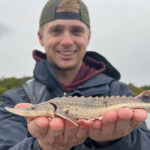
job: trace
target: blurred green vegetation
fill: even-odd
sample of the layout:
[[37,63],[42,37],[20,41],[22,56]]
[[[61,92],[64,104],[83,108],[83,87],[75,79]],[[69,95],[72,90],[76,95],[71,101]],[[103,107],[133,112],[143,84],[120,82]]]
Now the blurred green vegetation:
[[150,84],[149,86],[147,85],[143,85],[145,86],[138,87],[131,83],[128,85],[129,87],[135,95],[137,95],[143,91],[148,90],[150,90]]
[[[0,81],[0,98],[2,94],[6,91],[10,89],[13,89],[20,88],[22,85],[24,83],[28,80],[32,78],[33,77],[28,77],[18,78],[13,77],[9,78],[1,78]],[[145,85],[145,86],[138,87],[131,83],[130,82],[129,87],[133,92],[136,96],[137,95],[141,92],[145,90],[150,90],[150,84],[149,86]]]
[[27,80],[31,79],[31,77],[27,77],[19,78],[12,77],[10,78],[1,78],[0,81],[0,96],[6,91],[10,89],[13,89],[20,88],[24,82],[25,83]]

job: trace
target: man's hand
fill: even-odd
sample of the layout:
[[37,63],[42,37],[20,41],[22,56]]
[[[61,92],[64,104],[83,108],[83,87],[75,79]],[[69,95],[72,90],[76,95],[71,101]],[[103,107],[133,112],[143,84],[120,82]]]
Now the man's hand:
[[122,108],[117,111],[118,112],[111,111],[105,114],[102,120],[94,120],[91,126],[89,133],[90,138],[97,142],[99,145],[104,146],[110,143],[111,143],[111,141],[118,139],[127,135],[133,130],[141,125],[141,124],[147,117],[147,113],[146,111],[141,109],[137,109],[133,111],[130,109],[126,108]]
[[[28,129],[31,135],[39,140],[38,141],[38,142],[42,150],[70,150],[70,148],[76,145],[83,143],[88,136],[89,125],[88,122],[82,120],[78,122],[79,126],[77,127],[73,125],[73,124],[66,120],[65,121],[62,119],[58,117],[51,119],[44,117],[39,117],[35,118],[27,118],[28,125]],[[24,108],[31,105],[32,104],[27,103],[24,103],[16,105],[16,108]]]

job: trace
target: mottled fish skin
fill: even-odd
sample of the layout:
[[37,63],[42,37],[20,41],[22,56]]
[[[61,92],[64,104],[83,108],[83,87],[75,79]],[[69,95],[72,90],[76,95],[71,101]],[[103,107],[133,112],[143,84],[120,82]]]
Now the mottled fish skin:
[[76,125],[77,125],[77,120],[80,119],[94,119],[102,117],[103,115],[109,111],[116,111],[121,108],[125,107],[133,109],[140,108],[144,109],[148,112],[150,112],[150,90],[147,90],[135,97],[128,97],[124,96],[120,97],[121,96],[101,97],[83,97],[85,96],[79,97],[70,97],[72,96],[58,98],[58,97],[42,103],[30,106],[31,107],[21,109],[5,107],[6,110],[15,114],[26,117],[33,117],[44,116],[52,118],[56,116],[60,116],[65,119],[69,120]]

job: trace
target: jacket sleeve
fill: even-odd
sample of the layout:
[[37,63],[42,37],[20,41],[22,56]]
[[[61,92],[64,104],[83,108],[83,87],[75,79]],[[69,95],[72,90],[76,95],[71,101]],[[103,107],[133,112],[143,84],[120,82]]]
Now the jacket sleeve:
[[[148,130],[146,124],[145,126],[145,122],[143,122],[140,127],[132,131],[131,133],[124,137],[113,142],[112,143],[112,144],[105,147],[99,147],[97,146],[95,141],[94,141],[89,138],[82,144],[74,148],[74,150],[92,150],[90,149],[97,150],[110,150],[114,149],[119,150],[149,150],[150,146],[150,130]],[[129,96],[133,96],[133,94],[130,90],[126,84],[115,81],[116,82],[112,82],[112,83],[110,86],[110,91],[109,96],[114,95],[120,95],[120,96],[124,95]]]
[[15,115],[12,114],[8,112],[4,109],[5,106],[14,107],[17,103],[28,102],[26,97],[23,91],[23,89],[20,89],[16,90],[11,90],[2,95],[2,100],[0,103],[0,150],[40,150],[40,148],[37,141],[34,137],[28,136],[29,135],[26,124],[27,124],[25,118]]

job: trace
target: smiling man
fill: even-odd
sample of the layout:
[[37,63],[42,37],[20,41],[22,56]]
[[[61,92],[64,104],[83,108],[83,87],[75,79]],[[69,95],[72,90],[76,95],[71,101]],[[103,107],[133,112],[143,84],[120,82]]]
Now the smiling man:
[[130,150],[148,150],[150,146],[150,132],[147,128],[144,122],[148,114],[142,109],[131,110],[127,108],[122,108],[116,112],[112,111],[105,114],[102,119],[90,120],[78,120],[78,127],[72,125],[69,121],[65,120],[60,117],[56,117],[52,119],[45,117],[27,118],[19,117],[4,110],[5,105],[18,108],[28,107],[32,103],[36,104],[37,103],[43,102],[55,97],[70,96],[94,96],[105,96],[120,95],[133,96],[127,85],[119,81],[120,75],[118,71],[101,55],[95,52],[86,52],[89,43],[91,34],[88,10],[85,4],[80,0],[49,0],[44,7],[41,14],[39,31],[38,34],[39,41],[45,50],[45,54],[35,49],[33,52],[33,57],[36,61],[36,67],[35,65],[33,80],[27,81],[22,88],[15,90],[11,90],[3,94],[2,98],[3,100],[0,104],[0,149],[4,150],[8,149],[13,150],[88,150],[92,149],[95,150]]
[[[45,19],[46,15],[45,12],[49,10],[46,10],[51,8],[45,8],[41,16],[40,23],[40,30],[38,34],[40,41],[41,45],[44,46],[46,52],[47,58],[47,59],[53,66],[58,78],[62,83],[66,84],[70,84],[76,76],[78,73],[82,65],[83,58],[84,56],[90,39],[89,18],[85,18],[81,16],[80,10],[80,6],[76,0],[68,1],[65,0],[60,3],[57,3],[60,1],[55,1],[55,5],[53,1],[52,1],[47,4],[47,6],[54,6],[54,11],[56,11],[55,16],[49,17],[49,19]],[[62,75],[62,70],[65,74],[69,74],[69,79],[67,76],[67,81],[64,81],[64,77]],[[85,12],[88,13],[88,11],[81,1],[80,4],[84,7],[83,11],[87,11]],[[70,72],[71,72],[71,76],[70,77]]]

